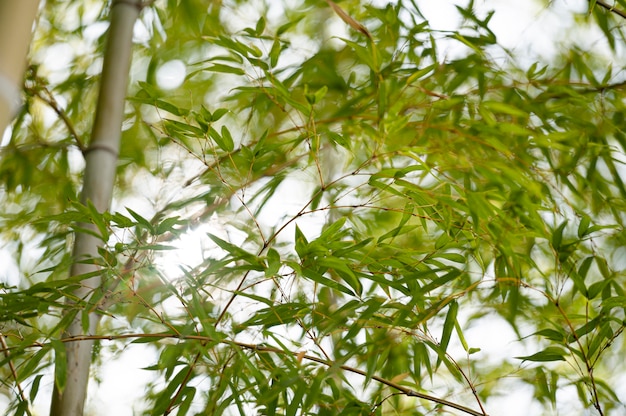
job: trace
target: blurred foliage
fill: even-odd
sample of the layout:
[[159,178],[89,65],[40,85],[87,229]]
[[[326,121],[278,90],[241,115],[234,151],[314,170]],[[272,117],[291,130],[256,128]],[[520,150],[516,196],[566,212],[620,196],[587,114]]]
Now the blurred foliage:
[[[145,414],[366,415],[487,414],[500,397],[530,386],[529,407],[538,414],[565,413],[624,414],[624,324],[626,308],[624,248],[625,188],[624,75],[607,63],[621,61],[623,18],[597,4],[575,24],[604,34],[609,54],[576,44],[564,45],[557,56],[527,64],[499,44],[489,25],[493,12],[478,11],[472,1],[456,8],[461,23],[457,31],[433,30],[413,0],[400,0],[392,4],[352,1],[157,1],[146,6],[138,26],[113,212],[102,214],[78,202],[84,147],[88,144],[109,4],[61,1],[45,2],[37,28],[25,88],[27,102],[0,150],[1,243],[16,263],[8,265],[0,296],[0,328],[3,339],[1,390],[17,414],[26,414],[56,360],[56,382],[63,381],[61,331],[75,315],[99,309],[104,315],[98,338],[114,341],[100,347],[125,348],[129,343],[147,344],[159,351]],[[78,222],[94,222],[104,246],[97,258],[107,285],[70,307],[61,301],[85,276],[67,279],[72,235]],[[504,334],[483,338],[474,330],[500,320],[517,334],[512,347],[495,355],[482,352]],[[163,70],[177,59],[185,66],[185,76]],[[68,60],[62,67],[51,63],[55,54]],[[202,252],[202,260],[186,260],[190,251]],[[441,51],[443,46],[460,51],[451,58]],[[165,82],[178,76],[180,82],[170,89]]]

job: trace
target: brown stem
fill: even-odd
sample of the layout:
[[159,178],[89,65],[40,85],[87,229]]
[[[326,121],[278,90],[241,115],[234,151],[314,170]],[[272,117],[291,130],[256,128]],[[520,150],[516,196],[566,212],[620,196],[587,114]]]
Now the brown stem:
[[190,379],[192,374],[193,374],[193,370],[197,363],[201,355],[201,352],[198,352],[196,355],[185,376],[171,400],[167,408],[164,413],[165,415],[169,415],[174,409],[176,402],[182,391],[187,384]]
[[84,153],[86,148],[78,133],[76,131],[71,120],[69,118],[67,114],[61,107],[49,90],[42,86],[35,87],[26,87],[25,90],[40,99],[52,109],[62,121],[73,138],[80,150]]
[[549,297],[548,298],[555,306],[565,321],[576,343],[579,347],[581,356],[585,365],[586,370],[589,377],[590,385],[586,386],[589,388],[593,404],[600,416],[604,415],[600,402],[594,375],[593,374],[593,366],[583,347],[580,337],[576,334],[576,330],[565,312],[558,301]]
[[[10,359],[10,355],[8,347],[6,343],[4,334],[0,333],[0,344],[3,350],[4,354],[7,359],[10,370],[13,377],[15,381],[19,394],[21,401],[27,403],[28,401],[23,390],[19,381],[17,372],[12,360]],[[27,405],[25,409],[27,415],[32,416],[32,415]]]
[[618,15],[621,17],[626,19],[626,12],[625,12],[610,5],[601,0],[596,0],[595,3],[609,11]]

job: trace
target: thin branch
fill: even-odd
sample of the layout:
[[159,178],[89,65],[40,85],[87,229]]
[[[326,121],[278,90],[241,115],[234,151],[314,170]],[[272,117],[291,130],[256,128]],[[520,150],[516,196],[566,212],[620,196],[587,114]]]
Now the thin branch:
[[[17,372],[12,360],[11,361],[9,350],[5,340],[5,335],[0,332],[0,345],[8,362],[9,367],[12,375],[15,381],[19,394],[21,401],[28,403],[28,401],[23,390],[19,381]],[[32,416],[32,415],[27,405],[25,411],[28,416]]]
[[[626,19],[626,12],[623,11],[619,9],[616,9],[615,6],[612,6],[608,4],[601,0],[595,0],[595,4],[596,4],[604,8],[610,12],[614,13],[620,16],[621,17]],[[594,1],[590,0],[588,1],[592,2]]]
[[[174,410],[176,403],[182,392],[191,378],[194,369],[201,356],[201,352],[198,352],[195,356],[193,361],[183,379],[178,387],[177,391],[173,396],[167,408],[164,413],[164,415],[168,415]],[[203,346],[207,343],[203,342]]]
[[352,28],[360,32],[366,36],[369,40],[373,42],[373,37],[369,31],[360,23],[353,18],[339,6],[334,2],[330,0],[325,0],[326,2],[339,17]]
[[[465,379],[471,390],[473,395],[475,398],[479,407],[483,414],[486,413],[481,400],[474,384],[470,379],[465,373],[459,364],[446,352],[445,354],[449,360],[450,360],[460,373],[463,378]],[[473,284],[474,287],[478,286],[477,284]],[[475,283],[480,283],[479,281]]]
[[[576,333],[576,329],[559,302],[557,300],[546,294],[548,300],[552,302],[564,319],[576,343],[579,347],[579,352],[583,362],[584,362],[590,383],[585,383],[590,392],[593,403],[593,405],[601,416],[605,415],[604,414],[599,398],[598,390],[596,384],[595,378],[593,374],[593,365],[590,360],[588,355],[585,351],[581,339]],[[567,344],[565,346],[575,355],[575,350]]]
[[44,87],[40,86],[35,87],[25,87],[25,90],[41,100],[51,108],[60,118],[75,141],[80,150],[84,153],[86,151],[86,147],[75,129],[72,122],[56,100],[50,91]]

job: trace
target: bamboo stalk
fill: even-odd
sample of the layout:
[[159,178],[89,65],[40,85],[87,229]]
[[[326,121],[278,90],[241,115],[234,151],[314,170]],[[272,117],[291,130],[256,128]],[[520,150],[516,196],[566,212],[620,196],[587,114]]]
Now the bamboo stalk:
[[21,0],[19,1],[0,1],[0,136],[17,112],[21,104],[21,92],[22,80],[26,65],[26,57],[31,40],[33,24],[38,8],[39,0]]
[[[92,203],[99,213],[110,209],[120,144],[121,131],[131,58],[133,27],[141,9],[142,5],[140,0],[114,0],[112,4],[111,20],[105,52],[98,101],[90,146],[85,152],[86,163],[82,197],[83,204]],[[92,353],[93,341],[78,341],[66,344],[66,384],[63,389],[55,382],[50,415],[55,416],[82,416],[86,397]],[[98,257],[98,248],[103,245],[102,241],[93,235],[81,232],[76,234],[73,255],[74,261],[71,271],[71,276],[79,276],[99,271],[99,267],[83,260]],[[80,311],[66,330],[64,337],[72,337],[96,333],[101,314],[96,311]],[[75,299],[87,300],[103,285],[100,274],[83,280],[80,288],[73,293]],[[84,329],[81,320],[83,313],[88,313],[88,328]],[[80,224],[83,228],[96,231],[94,224]],[[75,306],[71,300],[67,304]]]

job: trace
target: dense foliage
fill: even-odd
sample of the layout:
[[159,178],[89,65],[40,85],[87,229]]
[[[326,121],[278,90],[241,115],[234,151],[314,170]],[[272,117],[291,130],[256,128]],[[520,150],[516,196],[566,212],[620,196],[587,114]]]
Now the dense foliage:
[[[386,2],[167,0],[147,5],[138,24],[114,207],[105,215],[79,202],[83,151],[89,138],[108,8],[97,2],[47,1],[37,25],[25,87],[27,102],[0,149],[1,242],[14,261],[6,261],[0,299],[2,392],[16,414],[31,414],[33,401],[52,381],[65,385],[62,330],[74,316],[98,310],[103,314],[94,361],[99,367],[98,351],[143,348],[156,350],[155,381],[147,387],[145,414],[383,415],[462,414],[503,414],[501,397],[528,407],[523,414],[623,414],[625,288],[624,213],[626,197],[622,165],[626,148],[623,72],[611,69],[623,48],[623,17],[597,4],[575,24],[604,33],[607,49],[565,43],[558,55],[531,64],[500,46],[489,26],[493,13],[477,12],[473,2],[458,6],[459,30],[433,30],[414,0]],[[86,276],[68,278],[73,231],[81,221],[95,224],[103,246],[99,257],[86,260],[100,265],[106,285],[70,306],[62,301]],[[504,335],[504,321],[516,336],[503,350],[489,349]],[[63,56],[65,66],[48,64],[49,54]]]

